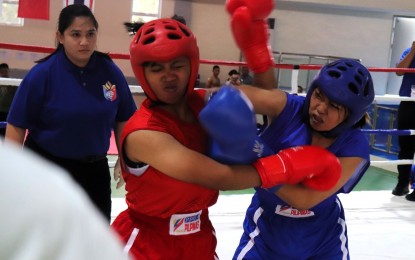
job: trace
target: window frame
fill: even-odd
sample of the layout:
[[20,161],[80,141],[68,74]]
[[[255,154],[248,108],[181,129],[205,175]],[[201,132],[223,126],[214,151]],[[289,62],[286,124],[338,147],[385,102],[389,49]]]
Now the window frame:
[[[18,10],[19,0],[3,0],[2,2],[0,18],[0,26],[11,26],[22,27],[24,24],[24,19],[22,18],[17,17]],[[11,16],[16,18],[12,20],[6,18],[5,20],[3,14],[7,9],[11,10],[14,15]]]
[[[132,0],[131,11],[131,21],[136,22],[142,21],[143,22],[148,22],[148,21],[157,19],[161,17],[161,12],[162,2],[161,0],[155,0],[157,1],[158,1],[158,6],[157,10],[153,10],[155,11],[150,13],[148,12],[134,12],[134,2],[139,1],[140,1],[141,5],[144,2],[146,2],[146,0]],[[156,1],[154,0],[149,0],[149,2],[151,2]]]

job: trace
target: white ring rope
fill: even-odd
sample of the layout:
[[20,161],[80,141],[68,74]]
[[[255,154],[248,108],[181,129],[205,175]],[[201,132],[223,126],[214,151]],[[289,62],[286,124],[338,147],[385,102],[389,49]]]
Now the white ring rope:
[[370,134],[380,134],[397,135],[415,135],[415,130],[406,130],[388,129],[362,129],[363,132]]

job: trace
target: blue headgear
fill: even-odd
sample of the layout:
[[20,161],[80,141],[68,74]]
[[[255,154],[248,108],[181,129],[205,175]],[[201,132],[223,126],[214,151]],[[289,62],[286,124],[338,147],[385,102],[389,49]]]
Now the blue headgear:
[[309,113],[310,99],[313,92],[317,86],[326,95],[329,100],[348,109],[348,116],[344,121],[334,128],[328,131],[322,133],[324,136],[334,138],[344,131],[353,127],[364,116],[374,99],[374,88],[371,76],[367,68],[357,61],[349,59],[341,59],[326,65],[321,69],[312,82],[307,93],[304,106],[304,113],[306,122],[309,122]]

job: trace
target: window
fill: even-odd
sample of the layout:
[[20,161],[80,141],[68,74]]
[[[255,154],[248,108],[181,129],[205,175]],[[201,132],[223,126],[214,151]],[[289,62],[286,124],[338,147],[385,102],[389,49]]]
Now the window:
[[0,6],[1,13],[0,14],[0,25],[23,26],[24,19],[20,18],[17,17],[18,7],[18,0],[3,0],[2,2],[2,6]]
[[136,22],[140,21],[147,22],[156,19],[160,17],[161,4],[161,0],[132,0],[133,5],[132,12],[132,21]]

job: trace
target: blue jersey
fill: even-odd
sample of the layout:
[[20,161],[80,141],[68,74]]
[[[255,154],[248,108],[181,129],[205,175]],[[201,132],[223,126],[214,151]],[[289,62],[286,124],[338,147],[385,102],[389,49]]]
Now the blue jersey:
[[117,121],[127,121],[136,110],[136,106],[126,80],[121,71],[112,60],[97,53],[92,55],[86,67],[82,68],[76,66],[69,61],[62,49],[45,61],[35,65],[28,73],[21,83],[14,98],[8,117],[8,122],[18,127],[27,129],[36,143],[45,150],[55,156],[71,159],[79,159],[93,155],[105,155],[109,149],[111,133]]
[[[347,235],[343,208],[336,193],[309,210],[297,210],[274,194],[264,189],[257,188],[246,214],[244,225],[244,233],[234,257],[236,259],[348,259]],[[298,145],[311,145],[312,130],[304,120],[303,113],[304,97],[287,94],[287,104],[281,113],[261,135],[261,139],[276,153],[282,149]],[[370,150],[367,138],[359,129],[352,129],[341,134],[328,149],[338,157],[361,157],[363,161],[353,176],[339,191],[347,193],[351,191],[368,167],[370,162]]]
[[[415,73],[404,73],[401,85],[399,92],[400,97],[401,96],[405,96],[410,97],[411,95],[411,86],[414,84],[415,80]],[[408,53],[410,52],[411,48],[407,48],[402,54],[400,60],[400,61],[405,58]],[[409,68],[415,68],[415,57],[411,62],[409,66]]]

